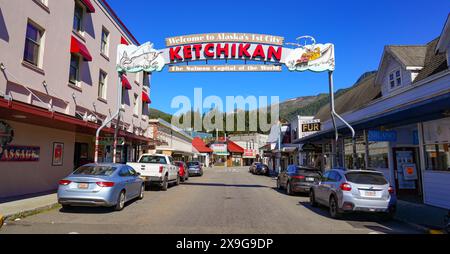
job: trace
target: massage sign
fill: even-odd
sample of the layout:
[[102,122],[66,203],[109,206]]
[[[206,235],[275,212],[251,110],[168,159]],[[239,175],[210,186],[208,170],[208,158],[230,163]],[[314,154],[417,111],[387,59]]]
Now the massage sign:
[[[314,72],[333,71],[335,67],[334,44],[316,44],[314,38],[307,36],[297,38],[297,40],[309,40],[310,43],[286,43],[283,37],[269,35],[238,33],[216,33],[214,34],[201,34],[172,37],[166,39],[166,50],[155,50],[152,43],[146,43],[140,46],[129,45],[120,45],[118,49],[118,59],[117,68],[119,72],[136,72],[145,71],[149,72],[160,71],[167,65],[170,72],[281,72],[283,64],[289,71],[305,71],[309,70]],[[214,60],[221,64],[212,64]]]
[[30,146],[23,146],[9,145],[13,140],[14,136],[14,132],[11,126],[7,123],[3,121],[0,121],[0,162],[7,162],[30,161],[39,161],[40,147]]

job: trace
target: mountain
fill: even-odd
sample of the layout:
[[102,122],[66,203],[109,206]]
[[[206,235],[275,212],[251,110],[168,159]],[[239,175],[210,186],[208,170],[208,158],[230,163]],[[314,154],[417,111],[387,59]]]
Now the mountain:
[[[280,103],[280,117],[282,120],[289,121],[293,119],[298,115],[307,116],[314,116],[325,106],[329,104],[329,93],[324,93],[313,96],[308,96],[300,97],[293,99]],[[348,88],[338,90],[335,94],[335,101],[341,96],[345,94],[351,90],[356,88],[363,81],[367,80],[367,78],[373,77],[376,73],[376,71],[369,71],[360,76],[354,85]]]
[[[284,122],[289,121],[293,119],[299,115],[306,116],[316,116],[319,112],[323,113],[329,103],[329,93],[322,93],[314,96],[305,96],[299,97],[282,102],[279,104],[280,110],[280,117]],[[361,85],[369,81],[375,77],[376,73],[375,71],[367,72],[360,76],[353,86],[343,89],[338,90],[335,94],[336,103],[341,96],[345,95],[343,98],[350,96],[357,91],[361,90]],[[156,109],[150,109],[150,118],[160,118],[168,122],[171,122],[172,115],[168,114]],[[195,112],[189,112],[187,113],[195,114]],[[248,126],[248,119],[246,119],[246,123]],[[246,112],[247,118],[249,113],[250,112]]]
[[160,118],[167,122],[171,122],[172,115],[166,113],[156,109],[150,108],[149,112],[150,118],[151,119],[156,119]]

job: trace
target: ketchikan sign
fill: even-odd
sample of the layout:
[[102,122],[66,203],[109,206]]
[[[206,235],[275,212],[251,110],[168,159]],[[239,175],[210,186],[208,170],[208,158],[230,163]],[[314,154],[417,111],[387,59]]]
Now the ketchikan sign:
[[[312,71],[316,72],[333,71],[335,67],[334,44],[316,44],[312,37],[305,36],[312,39],[313,43],[308,45],[302,45],[295,43],[287,43],[295,48],[284,47],[284,38],[279,36],[241,33],[215,33],[213,34],[201,34],[172,37],[166,39],[166,49],[160,50],[154,49],[152,43],[146,43],[138,47],[133,45],[119,45],[117,69],[120,72],[137,72],[144,71],[149,72],[162,71],[167,64],[170,72],[246,72],[282,71],[283,64],[291,71]],[[209,60],[221,60],[226,62],[220,65],[209,65]],[[230,65],[231,60],[245,62],[238,65]],[[264,64],[246,64],[253,61],[261,62]]]

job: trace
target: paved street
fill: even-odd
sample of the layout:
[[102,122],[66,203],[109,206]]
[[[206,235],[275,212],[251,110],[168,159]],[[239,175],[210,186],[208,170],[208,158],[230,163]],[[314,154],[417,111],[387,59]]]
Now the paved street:
[[172,187],[166,192],[154,190],[147,191],[144,200],[131,202],[122,212],[114,212],[110,209],[100,208],[76,208],[69,211],[55,210],[36,215],[8,224],[1,229],[0,233],[56,233],[60,234],[113,233],[172,233],[189,234],[204,233],[227,234],[243,233],[258,234],[300,233],[367,234],[390,233],[419,233],[412,228],[397,221],[385,223],[372,216],[362,215],[354,215],[338,221],[329,218],[326,209],[309,207],[307,196],[288,196],[275,190],[275,181],[268,177],[251,175],[246,168],[234,168],[230,169],[216,168],[206,170],[203,177],[191,177],[188,182],[177,187]]

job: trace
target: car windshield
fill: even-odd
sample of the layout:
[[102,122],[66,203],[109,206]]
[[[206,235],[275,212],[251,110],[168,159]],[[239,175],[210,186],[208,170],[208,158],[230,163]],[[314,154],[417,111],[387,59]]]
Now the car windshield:
[[101,176],[108,176],[112,175],[117,168],[116,167],[106,166],[83,166],[74,171],[73,175],[82,175]]
[[199,162],[189,162],[188,165],[189,167],[194,166],[199,166]]
[[366,184],[381,185],[385,185],[388,183],[386,179],[382,174],[373,172],[350,172],[345,175],[348,181],[353,183],[360,184]]
[[160,156],[156,156],[146,155],[141,158],[139,162],[141,163],[158,164],[167,164],[165,157]]

